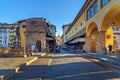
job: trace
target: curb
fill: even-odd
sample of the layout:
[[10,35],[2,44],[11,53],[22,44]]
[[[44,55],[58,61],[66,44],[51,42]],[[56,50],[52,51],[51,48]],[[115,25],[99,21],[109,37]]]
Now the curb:
[[111,63],[111,62],[98,58],[87,55],[84,55],[82,54],[83,57],[90,60],[91,61],[103,67],[108,70],[113,71],[117,71],[117,69],[120,69],[120,67]]
[[4,76],[2,76],[1,75],[0,80],[7,80],[8,79],[16,73],[25,67],[33,62],[39,58],[37,57],[34,58],[27,62],[20,65],[14,69],[15,70],[10,73]]
[[47,53],[42,53],[41,56],[45,56],[46,54]]

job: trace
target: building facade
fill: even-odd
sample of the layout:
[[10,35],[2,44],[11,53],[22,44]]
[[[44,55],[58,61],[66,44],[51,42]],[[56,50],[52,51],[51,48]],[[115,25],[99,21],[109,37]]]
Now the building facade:
[[0,27],[0,48],[8,48],[8,47],[12,48],[12,49],[17,51],[18,50],[22,50],[22,51],[26,57],[27,54],[28,55],[29,55],[33,52],[31,51],[38,52],[44,52],[46,51],[46,47],[48,47],[52,49],[55,45],[56,43],[55,39],[56,33],[56,26],[52,24],[48,23],[47,23],[45,18],[31,18],[27,19],[21,20],[16,23],[10,24],[5,24],[7,23],[3,24],[1,22]]
[[61,36],[59,35],[57,36],[56,37],[56,45],[61,46],[62,42]]
[[[45,18],[31,18],[27,19],[19,21],[18,22],[20,26],[20,30],[21,42],[21,47],[24,49],[24,53],[28,55],[32,52],[30,51],[39,52],[45,52],[46,50],[47,45],[49,48],[53,45],[54,41],[55,43],[55,38],[56,28],[54,25],[54,30],[53,28],[53,24],[52,26],[47,23]],[[52,28],[53,30],[51,30]]]
[[12,27],[8,24],[0,24],[0,48],[3,48],[14,47],[14,27]]
[[47,25],[44,18],[30,18],[28,19],[27,19],[19,21],[17,22],[20,24],[20,28],[21,42],[21,47],[23,47],[25,52],[23,53],[29,54],[31,51],[31,47],[34,46],[35,46],[36,52],[45,51],[46,47],[46,33],[47,29],[46,31]]
[[[114,35],[116,35],[112,32],[114,31],[110,28],[112,25],[117,25],[117,27],[120,27],[120,21],[119,23],[120,17],[119,18],[120,14],[120,10],[119,12],[120,4],[120,0],[86,0],[86,1],[82,8],[77,15],[73,21],[70,27],[66,33],[67,37],[68,43],[71,43],[73,41],[74,44],[76,42],[72,40],[74,40],[78,38],[79,38],[80,42],[79,40],[80,43],[83,38],[86,39],[82,41],[84,41],[84,44],[81,45],[81,47],[89,52],[98,53],[102,53],[104,47],[105,48],[107,49],[110,44],[113,46],[115,46],[114,41]],[[120,49],[116,49],[114,48],[115,53],[119,53]],[[78,37],[77,35],[78,32]]]
[[67,36],[66,33],[69,28],[71,24],[65,24],[67,25],[63,25],[62,28],[63,33],[62,36],[62,47],[63,49],[67,49],[67,43],[66,45],[67,40]]
[[67,41],[66,37],[67,39],[67,37],[65,33],[66,33],[71,24],[67,24],[62,26],[63,34],[63,43],[66,43]]
[[48,45],[50,49],[50,53],[51,52],[55,51],[56,41],[55,39],[56,35],[56,26],[50,23],[46,23],[48,24],[47,32],[47,36],[46,41],[47,39],[47,45]]

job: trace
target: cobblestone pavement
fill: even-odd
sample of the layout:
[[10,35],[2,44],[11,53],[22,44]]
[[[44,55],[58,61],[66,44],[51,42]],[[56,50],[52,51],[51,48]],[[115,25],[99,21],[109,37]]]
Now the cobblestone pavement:
[[[52,59],[52,60],[48,57],[40,58],[30,65],[22,70],[18,73],[16,74],[10,79],[8,80],[120,80],[120,74],[110,71],[108,71],[94,63],[86,59],[81,56],[77,56],[74,54],[70,54],[66,53],[68,54],[63,53],[63,50],[60,55],[60,53],[55,54],[55,55]],[[51,65],[50,63],[51,61]]]

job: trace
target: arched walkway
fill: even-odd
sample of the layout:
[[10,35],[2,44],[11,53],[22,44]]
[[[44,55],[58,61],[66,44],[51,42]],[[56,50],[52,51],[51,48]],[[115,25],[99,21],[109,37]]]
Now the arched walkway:
[[97,25],[93,22],[91,23],[90,24],[87,30],[86,39],[87,50],[90,52],[95,53],[97,52],[98,44],[98,29]]
[[[103,46],[107,48],[109,44],[112,44],[114,51],[116,51],[115,46],[117,45],[114,43],[115,39],[114,36],[115,38],[115,32],[117,29],[113,31],[112,30],[111,28],[118,27],[120,28],[120,9],[119,11],[120,7],[120,3],[119,5],[117,5],[111,8],[106,15],[104,19],[101,27],[101,31],[105,31],[105,32],[102,36],[102,38],[106,38],[101,40],[106,40],[101,42],[105,42],[101,45],[105,45]],[[118,34],[120,34],[119,32]]]

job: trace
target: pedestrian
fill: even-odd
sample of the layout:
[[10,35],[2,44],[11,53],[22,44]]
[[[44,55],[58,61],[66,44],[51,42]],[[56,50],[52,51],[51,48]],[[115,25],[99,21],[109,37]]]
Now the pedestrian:
[[106,47],[103,47],[103,54],[107,54],[106,49]]
[[109,54],[113,53],[112,52],[112,47],[111,43],[108,47]]

